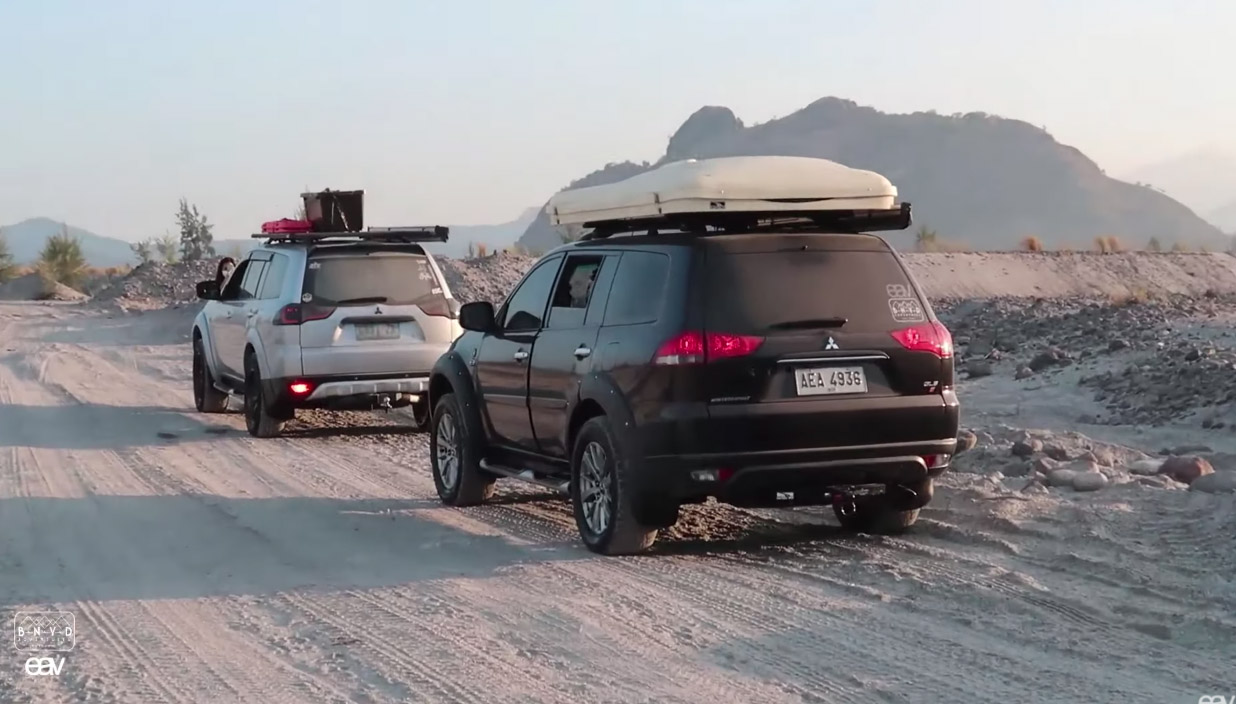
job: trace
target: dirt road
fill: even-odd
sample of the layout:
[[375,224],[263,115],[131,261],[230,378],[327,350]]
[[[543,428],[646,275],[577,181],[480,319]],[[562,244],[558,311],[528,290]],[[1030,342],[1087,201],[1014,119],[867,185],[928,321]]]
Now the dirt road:
[[1236,693],[1236,557],[1232,498],[1126,488],[1095,495],[1014,495],[971,477],[952,477],[912,535],[896,539],[841,535],[822,512],[743,512],[712,506],[691,510],[651,557],[597,558],[580,547],[565,503],[511,488],[494,504],[462,511],[439,506],[426,465],[425,439],[402,428],[398,416],[309,416],[292,426],[287,438],[260,442],[245,435],[239,415],[201,416],[191,410],[186,310],[107,318],[76,305],[0,305],[0,611],[7,625],[18,611],[61,610],[75,615],[76,643],[58,676],[27,676],[25,651],[0,646],[0,701],[5,702],[734,702],[1197,702],[1200,695]]

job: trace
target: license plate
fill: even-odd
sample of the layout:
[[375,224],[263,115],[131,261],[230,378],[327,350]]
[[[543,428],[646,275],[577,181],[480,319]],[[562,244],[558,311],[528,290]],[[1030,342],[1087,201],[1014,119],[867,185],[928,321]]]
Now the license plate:
[[356,325],[356,338],[358,341],[392,339],[397,339],[399,336],[399,325],[392,323],[381,323],[377,324],[364,324]]
[[797,393],[800,396],[866,393],[868,389],[864,369],[860,367],[825,367],[823,368],[798,369],[794,371]]

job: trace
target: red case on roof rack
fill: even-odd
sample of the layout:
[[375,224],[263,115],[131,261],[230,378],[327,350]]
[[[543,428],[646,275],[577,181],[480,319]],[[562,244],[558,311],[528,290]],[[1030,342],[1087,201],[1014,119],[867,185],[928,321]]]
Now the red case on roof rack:
[[300,220],[286,218],[278,220],[262,223],[261,230],[262,233],[282,234],[295,233],[304,233],[312,231],[314,225],[308,220]]

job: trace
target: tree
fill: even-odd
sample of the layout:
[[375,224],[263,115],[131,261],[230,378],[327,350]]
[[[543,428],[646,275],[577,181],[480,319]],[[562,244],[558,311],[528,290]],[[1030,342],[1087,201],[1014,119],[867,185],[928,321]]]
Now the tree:
[[922,252],[935,251],[938,239],[938,233],[934,230],[924,225],[918,229],[915,239],[916,249]]
[[130,245],[132,250],[139,260],[139,264],[148,264],[154,260],[154,254],[155,244],[152,239],[147,239]]
[[[197,261],[215,256],[212,231],[213,225],[209,224],[205,215],[200,213],[196,205],[191,205],[183,197],[180,201],[177,216],[177,223],[180,233],[180,248],[184,261]],[[164,255],[165,260],[169,259]]]
[[1160,241],[1157,237],[1151,237],[1147,244],[1147,250],[1153,252],[1162,252],[1162,245]]
[[0,283],[7,281],[14,277],[17,268],[5,237],[0,231]]
[[[176,264],[178,260],[178,241],[170,234],[166,234],[156,242],[155,247],[163,261],[168,264]],[[183,248],[184,242],[183,237],[179,245]],[[210,252],[213,257],[213,247]]]
[[49,238],[40,254],[39,269],[45,276],[67,286],[76,287],[80,285],[85,274],[86,264],[80,241],[68,233],[65,228],[60,233]]

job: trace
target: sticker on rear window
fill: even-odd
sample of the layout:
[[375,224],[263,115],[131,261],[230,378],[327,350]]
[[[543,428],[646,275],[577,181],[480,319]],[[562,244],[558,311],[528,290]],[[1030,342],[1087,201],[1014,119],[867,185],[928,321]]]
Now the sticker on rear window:
[[317,270],[321,268],[321,263],[316,261],[308,263],[308,268],[311,270]]
[[900,284],[890,284],[886,286],[886,292],[889,299],[913,299],[913,293],[908,285]]
[[889,308],[894,321],[900,323],[912,323],[925,321],[925,314],[919,302],[913,298],[890,298],[888,301]]

